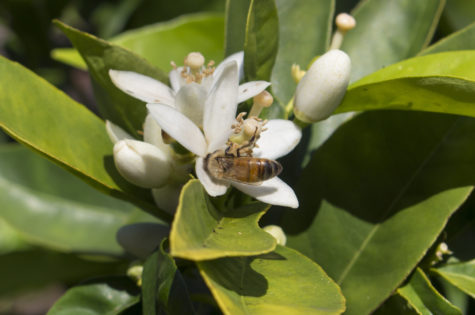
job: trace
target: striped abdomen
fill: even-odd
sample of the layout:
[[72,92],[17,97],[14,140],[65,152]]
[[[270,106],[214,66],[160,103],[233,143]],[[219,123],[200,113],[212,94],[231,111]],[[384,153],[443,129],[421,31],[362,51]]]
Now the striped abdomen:
[[253,157],[240,157],[216,156],[214,158],[218,167],[219,171],[211,174],[218,178],[222,178],[234,181],[252,184],[258,184],[261,182],[279,175],[282,170],[282,165],[278,162],[273,160]]

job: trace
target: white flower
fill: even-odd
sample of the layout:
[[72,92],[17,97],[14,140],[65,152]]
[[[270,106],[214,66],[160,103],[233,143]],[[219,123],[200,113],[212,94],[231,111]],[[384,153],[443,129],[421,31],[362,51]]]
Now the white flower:
[[[248,85],[245,91],[238,86],[238,67],[236,62],[232,61],[225,64],[215,80],[206,99],[203,116],[202,126],[203,132],[196,123],[177,109],[165,104],[147,104],[149,112],[165,132],[175,139],[184,147],[198,156],[195,167],[197,176],[210,196],[216,196],[224,194],[229,186],[229,184],[261,201],[271,204],[298,208],[298,201],[292,189],[277,177],[265,181],[260,185],[252,185],[226,180],[219,180],[211,177],[203,167],[204,158],[209,154],[226,147],[226,143],[233,131],[232,126],[235,121],[237,105],[243,92],[252,95],[258,95],[256,86]],[[267,130],[263,132],[257,143],[259,148],[254,151],[254,156],[271,159],[276,159],[290,152],[297,144],[301,137],[301,130],[288,120],[271,120],[266,125]]]
[[281,227],[276,225],[268,225],[263,228],[263,230],[272,235],[276,240],[278,245],[286,246],[286,236]]
[[122,176],[128,181],[138,186],[145,188],[152,188],[152,192],[157,206],[166,211],[172,213],[174,212],[178,203],[178,196],[182,186],[188,178],[188,172],[191,165],[182,165],[176,162],[173,157],[173,152],[169,146],[163,142],[160,128],[154,119],[148,114],[144,123],[144,141],[136,140],[124,130],[109,121],[106,121],[106,129],[109,136],[114,145],[114,161],[117,169]]
[[[233,62],[238,64],[239,72],[236,76],[242,77],[243,52],[238,52],[228,57],[214,69],[210,63],[206,68],[204,65],[204,58],[198,53],[190,53],[185,60],[185,66],[173,69],[169,74],[169,78],[172,88],[161,82],[149,77],[133,72],[126,71],[110,70],[109,74],[113,83],[124,92],[147,103],[158,103],[167,105],[176,108],[194,122],[198,127],[202,125],[204,106],[210,89],[216,82],[226,65]],[[260,93],[268,87],[270,83],[263,81],[254,81],[242,84],[239,88],[239,93],[238,102],[242,102]]]
[[301,121],[309,123],[316,122],[328,118],[334,111],[341,102],[346,92],[350,77],[351,63],[350,59],[347,54],[340,50],[335,50],[329,51],[317,59],[303,77],[297,87],[295,95],[294,110],[295,116]]

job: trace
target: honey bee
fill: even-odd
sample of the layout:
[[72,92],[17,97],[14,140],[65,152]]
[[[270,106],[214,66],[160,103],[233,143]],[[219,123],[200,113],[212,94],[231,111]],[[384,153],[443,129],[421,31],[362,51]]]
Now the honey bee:
[[207,155],[204,160],[204,167],[206,172],[216,179],[225,179],[247,184],[258,185],[264,181],[279,175],[282,170],[282,165],[278,162],[273,160],[248,156],[242,156],[226,153],[227,150],[218,150]]

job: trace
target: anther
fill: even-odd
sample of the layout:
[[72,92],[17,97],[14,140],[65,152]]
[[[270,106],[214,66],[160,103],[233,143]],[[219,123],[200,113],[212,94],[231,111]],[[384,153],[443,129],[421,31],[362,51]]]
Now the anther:
[[271,106],[273,102],[273,98],[271,94],[266,91],[264,91],[259,94],[255,96],[254,95],[253,102],[254,102],[249,115],[248,117],[258,117],[261,112],[263,108],[269,107]]
[[298,64],[293,64],[291,67],[291,75],[293,79],[296,83],[299,83],[301,79],[302,79],[306,72],[307,71],[302,70]]
[[343,41],[343,38],[346,33],[347,32],[352,29],[356,26],[356,21],[353,16],[350,15],[345,13],[341,13],[336,17],[335,21],[337,28],[337,30],[334,35],[331,42],[330,49],[330,50],[334,49],[338,49],[340,48]]

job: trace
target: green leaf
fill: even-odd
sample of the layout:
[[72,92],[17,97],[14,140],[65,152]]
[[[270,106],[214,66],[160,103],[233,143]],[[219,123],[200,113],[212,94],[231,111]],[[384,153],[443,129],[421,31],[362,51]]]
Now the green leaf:
[[353,13],[357,23],[356,28],[348,32],[343,41],[342,50],[348,53],[352,61],[352,82],[381,68],[415,55],[429,43],[445,3],[444,0],[413,1],[399,0],[389,1],[367,0],[360,3]]
[[268,209],[268,205],[258,202],[253,203],[232,209],[218,210],[212,203],[201,184],[198,180],[190,180],[182,190],[178,207],[172,227],[170,237],[171,252],[172,256],[195,260],[212,259],[227,256],[240,256],[255,255],[270,252],[276,247],[276,241],[271,235],[259,228],[258,221]]
[[413,58],[391,66],[376,72],[351,85],[341,105],[337,108],[337,112],[389,109],[414,110],[447,113],[470,116],[475,116],[475,107],[473,101],[475,97],[475,51],[468,51],[446,52]]
[[226,0],[225,38],[225,55],[228,56],[236,52],[244,50],[244,45],[246,29],[246,23],[250,5],[251,0]]
[[36,75],[20,65],[0,57],[0,110],[0,127],[17,140],[45,156],[69,171],[96,187],[112,195],[131,200],[153,212],[156,208],[152,203],[149,191],[137,188],[124,180],[117,171],[114,165],[112,155],[112,144],[105,130],[104,122],[88,110]]
[[431,271],[442,277],[449,282],[475,299],[475,259],[467,262],[450,264],[437,268],[430,269]]
[[202,275],[224,314],[340,314],[345,310],[344,299],[339,288],[325,273],[320,267],[309,259],[294,250],[277,245],[275,252],[258,256],[246,257],[223,258],[215,260],[197,262]]
[[252,0],[250,6],[246,24],[246,30],[244,48],[244,71],[247,81],[260,80],[270,81],[271,74],[277,54],[278,44],[278,36],[279,28],[276,4],[274,0]]
[[442,296],[432,285],[427,277],[421,269],[417,268],[406,285],[398,289],[397,292],[408,301],[409,304],[420,314],[427,314],[462,315],[461,311]]
[[160,308],[167,314],[194,314],[193,307],[184,281],[172,257],[165,251],[164,247],[167,241],[163,240],[158,250],[148,257],[145,263],[142,278],[142,289],[143,311],[143,315],[152,314],[156,314]]
[[[208,14],[197,14],[187,15],[165,22],[147,26],[126,32],[109,40],[110,43],[127,49],[144,58],[152,65],[160,69],[167,70],[171,69],[170,61],[174,60],[179,64],[187,54],[192,51],[199,51],[209,60],[221,61],[223,57],[224,33],[223,35],[224,21],[221,14]],[[57,60],[75,67],[86,69],[87,67],[83,60],[76,50],[68,48],[53,49],[52,57]],[[165,77],[161,78],[166,81]]]
[[13,252],[0,256],[0,270],[2,270],[2,281],[0,281],[0,296],[3,297],[34,289],[38,289],[53,283],[63,282],[67,284],[71,284],[79,281],[85,278],[97,276],[101,274],[119,274],[124,267],[116,262],[98,262],[82,259],[75,255],[67,254],[63,254],[55,252],[36,249],[25,250]]
[[174,60],[179,65],[189,52],[196,51],[201,52],[207,60],[215,60],[217,63],[223,59],[224,36],[224,19],[222,14],[208,13],[204,14],[195,14],[182,16],[167,22],[152,25],[126,32],[118,36],[111,40],[112,43],[130,50],[135,53],[144,58],[154,66],[167,71],[172,70],[170,62]]
[[118,314],[140,301],[139,290],[129,278],[122,277],[104,279],[100,282],[90,283],[77,286],[70,289],[54,304],[47,314],[50,315],[86,314],[109,315]]
[[28,248],[28,244],[21,236],[18,231],[17,231],[6,222],[0,215],[0,255],[2,255],[19,250],[23,250]]
[[101,193],[52,163],[17,144],[5,144],[0,146],[0,203],[2,207],[0,215],[9,225],[22,234],[23,238],[34,244],[51,247],[58,250],[118,255],[123,253],[116,240],[116,232],[123,225],[131,221],[136,214],[140,210],[127,203]]
[[420,55],[425,55],[430,54],[447,51],[462,50],[471,50],[475,49],[475,23],[472,24],[459,31],[448,36],[440,40],[436,43],[421,51]]
[[133,71],[137,72],[161,81],[167,82],[167,77],[165,73],[149,64],[147,61],[130,51],[102,40],[91,35],[80,31],[58,21],[54,22],[65,34],[80,53],[87,65],[92,79],[100,112],[103,118],[111,121],[125,129],[131,134],[138,136],[138,130],[142,130],[142,126],[145,119],[146,113],[145,103],[126,94],[117,88],[112,82],[109,76],[109,69]]
[[315,152],[309,166],[303,170],[300,180],[295,189],[301,206],[298,211],[287,212],[281,221],[288,238],[288,246],[293,247],[320,264],[340,286],[347,300],[348,314],[365,314],[371,312],[388,297],[409,274],[437,238],[451,215],[465,200],[471,191],[475,176],[475,150],[473,146],[475,126],[473,119],[416,112],[381,111],[360,114],[342,126]]
[[452,29],[457,30],[462,28],[473,22],[475,14],[475,4],[473,1],[459,0],[449,0],[445,9],[443,19],[448,25]]
[[325,52],[327,48],[331,30],[331,25],[334,8],[334,0],[317,1],[311,0],[276,0],[278,14],[279,26],[279,36],[278,51],[271,78],[272,88],[275,95],[282,103],[288,103],[292,97],[296,87],[296,84],[291,75],[291,67],[294,63],[299,64],[304,70],[315,56],[321,55]]

